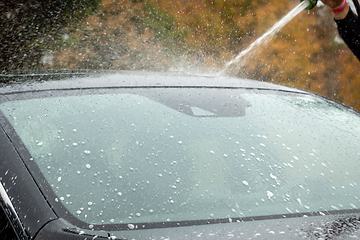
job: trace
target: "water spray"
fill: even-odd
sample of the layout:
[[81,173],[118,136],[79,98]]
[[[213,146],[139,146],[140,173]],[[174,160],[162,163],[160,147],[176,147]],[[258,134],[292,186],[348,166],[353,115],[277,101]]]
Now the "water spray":
[[306,7],[307,10],[311,10],[313,8],[317,5],[317,0],[300,0],[300,2],[306,1],[310,2],[309,3],[308,7]]
[[251,44],[244,50],[239,53],[236,57],[227,63],[226,63],[224,67],[217,75],[221,75],[226,72],[231,65],[235,63],[238,63],[243,60],[245,55],[246,55],[253,50],[264,45],[268,43],[276,33],[299,13],[305,9],[306,9],[311,6],[312,9],[317,3],[317,0],[299,0],[301,1],[299,5],[297,6],[292,10],[272,27],[265,33],[255,41]]

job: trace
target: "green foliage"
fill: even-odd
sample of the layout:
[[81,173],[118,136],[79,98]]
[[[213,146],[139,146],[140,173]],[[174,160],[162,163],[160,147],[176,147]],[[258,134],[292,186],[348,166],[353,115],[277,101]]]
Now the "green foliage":
[[33,69],[37,68],[43,52],[51,49],[58,44],[53,42],[58,39],[62,29],[70,24],[86,17],[93,13],[99,5],[102,0],[35,0],[31,1],[8,1],[1,5],[2,14],[0,14],[0,28],[2,33],[0,37],[0,71],[18,69]]
[[174,16],[163,11],[159,8],[146,1],[145,6],[146,11],[145,16],[143,19],[144,27],[151,29],[154,33],[156,38],[161,40],[168,44],[174,41],[182,41],[187,32],[178,30],[178,28],[175,23],[175,18]]
[[77,21],[84,18],[89,16],[90,15],[95,12],[102,0],[74,0],[66,2],[68,3],[64,9],[63,13],[63,17],[64,21],[68,23],[72,22]]

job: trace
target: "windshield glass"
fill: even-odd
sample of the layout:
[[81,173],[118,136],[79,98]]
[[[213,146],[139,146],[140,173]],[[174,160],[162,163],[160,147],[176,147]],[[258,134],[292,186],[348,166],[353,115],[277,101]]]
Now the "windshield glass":
[[278,93],[266,91],[249,91],[233,89],[172,89],[152,88],[123,90],[88,94],[84,91],[65,96],[42,97],[2,102],[0,108],[19,136],[32,157],[28,160],[36,164],[56,196],[54,201],[62,204],[68,212],[81,221],[92,225],[120,224],[131,226],[138,223],[175,222],[195,220],[241,218],[246,217],[352,209],[360,208],[359,166],[360,154],[360,117],[352,112],[323,100],[304,95]]

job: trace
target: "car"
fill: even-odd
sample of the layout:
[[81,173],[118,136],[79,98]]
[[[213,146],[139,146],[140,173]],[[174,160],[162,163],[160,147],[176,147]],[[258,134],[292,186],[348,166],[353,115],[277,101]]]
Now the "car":
[[343,239],[360,237],[360,116],[359,112],[332,100],[307,91],[271,83],[232,77],[131,71],[54,71],[50,72],[19,72],[2,74],[0,92],[0,233],[1,239],[67,240],[74,239],[312,239]]

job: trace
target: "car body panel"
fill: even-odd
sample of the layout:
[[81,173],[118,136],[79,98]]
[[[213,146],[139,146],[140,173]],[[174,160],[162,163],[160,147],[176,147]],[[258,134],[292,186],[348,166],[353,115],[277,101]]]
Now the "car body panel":
[[30,74],[8,75],[0,75],[0,83],[3,83],[0,89],[0,94],[4,94],[27,91],[44,91],[54,89],[70,89],[105,88],[128,87],[190,87],[222,87],[237,88],[270,89],[282,91],[289,91],[306,93],[307,92],[299,89],[274,84],[247,79],[241,79],[228,77],[218,76],[190,75],[186,75],[174,73],[157,73],[124,71],[106,72],[98,72],[81,72],[77,74],[72,73],[66,74]]
[[[1,161],[0,176],[1,182],[5,191],[12,203],[12,204],[18,215],[19,219],[23,224],[27,233],[31,236],[35,235],[39,229],[45,225],[50,220],[57,218],[40,191],[18,154],[5,132],[0,127],[0,143]],[[33,219],[31,216],[37,216],[37,219]]]
[[81,229],[71,226],[64,219],[59,219],[51,222],[44,227],[35,238],[37,240],[56,239],[112,239],[116,240],[120,239],[124,240],[131,239],[158,240],[164,239],[175,240],[200,239],[212,240],[221,239],[313,239],[352,239],[360,237],[359,229],[360,225],[360,218],[359,214],[345,214],[347,213],[324,216],[312,216],[304,215],[296,218],[288,217],[269,219],[246,221],[233,221],[229,219],[228,223],[210,224],[184,227],[168,228],[160,228],[141,230],[137,229],[137,226],[132,230],[108,232],[104,231],[95,231],[90,229]]

